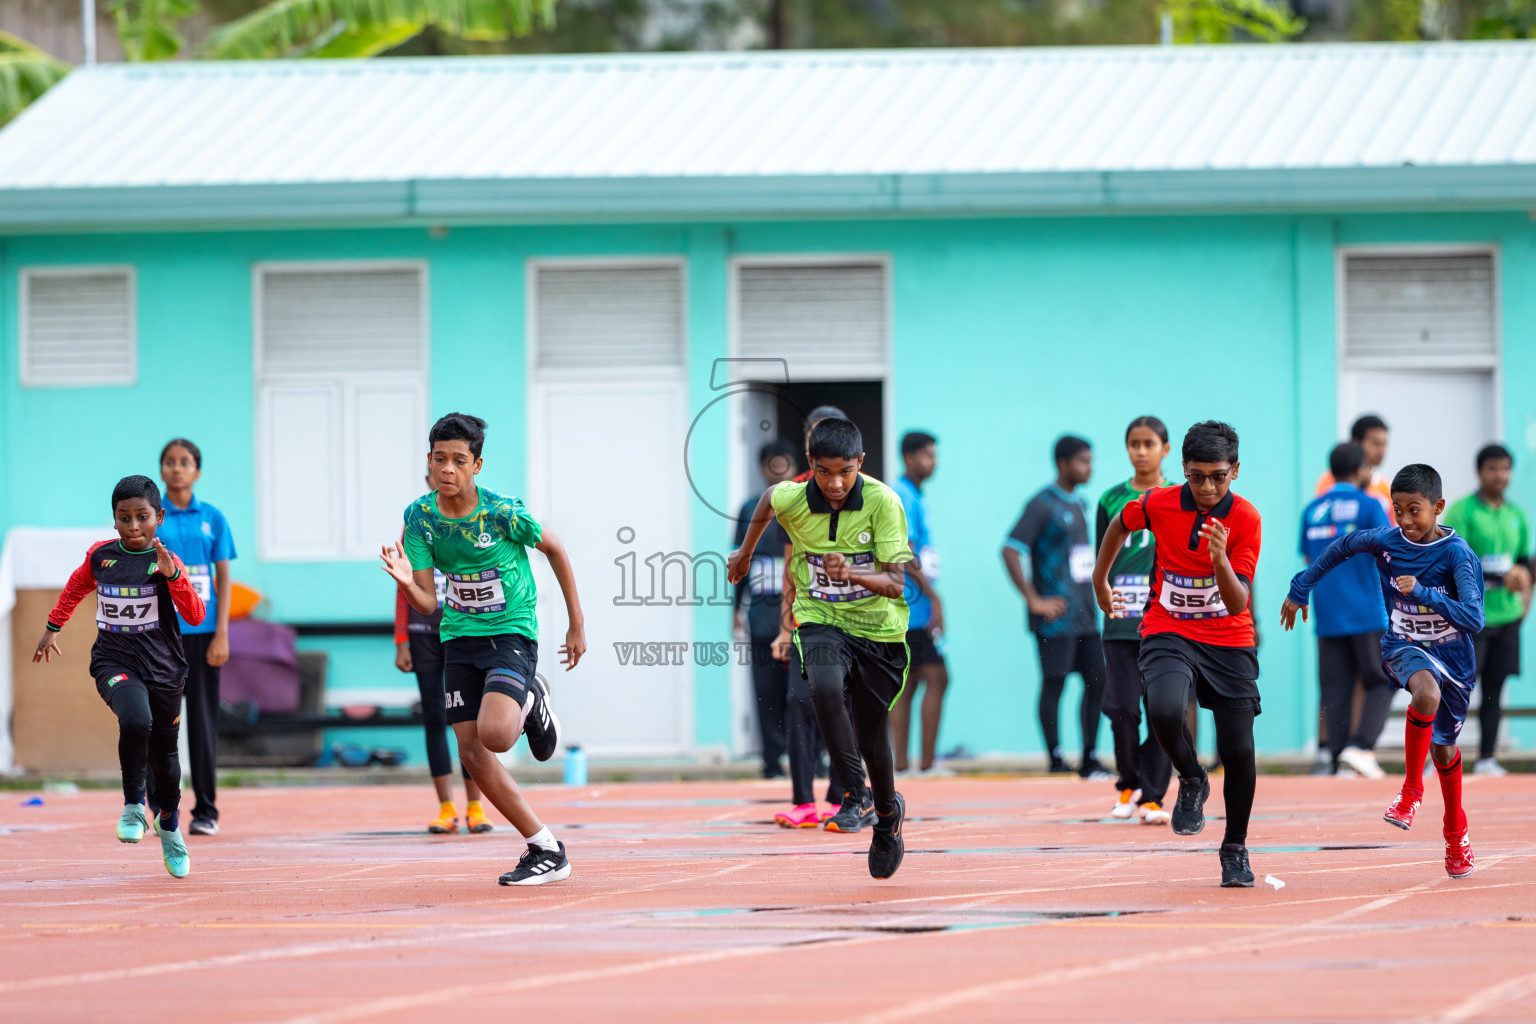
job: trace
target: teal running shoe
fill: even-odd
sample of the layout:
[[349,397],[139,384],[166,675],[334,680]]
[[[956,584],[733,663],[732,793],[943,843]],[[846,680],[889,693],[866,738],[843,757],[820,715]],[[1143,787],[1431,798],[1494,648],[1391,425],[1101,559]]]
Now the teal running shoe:
[[145,809],[142,804],[130,804],[125,806],[116,828],[116,835],[120,842],[136,844],[141,841],[148,825]]
[[185,878],[190,872],[190,858],[180,830],[162,830],[156,822],[156,831],[160,838],[164,863],[169,874],[176,878]]

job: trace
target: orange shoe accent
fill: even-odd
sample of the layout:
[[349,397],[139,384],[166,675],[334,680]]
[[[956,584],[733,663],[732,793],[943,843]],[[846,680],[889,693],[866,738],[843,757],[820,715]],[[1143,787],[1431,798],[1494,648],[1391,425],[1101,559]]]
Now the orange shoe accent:
[[485,815],[482,805],[477,801],[469,801],[466,810],[466,827],[468,832],[472,834],[481,834],[488,833],[494,830],[494,826]]
[[444,803],[441,807],[439,817],[428,824],[427,831],[432,834],[453,834],[459,832],[459,826],[454,807],[451,803]]

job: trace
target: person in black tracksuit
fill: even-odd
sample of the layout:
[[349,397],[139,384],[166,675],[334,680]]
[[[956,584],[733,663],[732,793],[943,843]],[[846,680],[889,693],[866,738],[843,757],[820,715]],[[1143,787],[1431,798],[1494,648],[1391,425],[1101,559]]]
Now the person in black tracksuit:
[[172,877],[186,877],[191,866],[179,825],[180,776],[179,721],[188,665],[176,614],[195,626],[203,621],[206,610],[183,564],[155,535],[164,517],[159,489],[147,476],[129,476],[119,482],[113,493],[114,522],[120,539],[95,543],[64,588],[35,650],[33,662],[47,661],[60,652],[57,636],[83,599],[95,591],[97,631],[89,667],[98,691],[119,721],[119,756],[125,805],[115,833],[122,843],[139,843],[150,824],[145,808],[146,770],[153,775],[160,806],[153,825],[160,836],[164,863]]

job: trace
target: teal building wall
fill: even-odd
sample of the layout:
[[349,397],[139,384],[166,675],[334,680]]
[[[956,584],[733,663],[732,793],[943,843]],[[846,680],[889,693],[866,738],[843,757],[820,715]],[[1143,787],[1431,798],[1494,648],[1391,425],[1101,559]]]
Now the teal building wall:
[[[1513,500],[1536,509],[1536,228],[1523,210],[1504,213],[1001,218],[650,225],[456,226],[436,235],[420,228],[22,236],[0,239],[0,527],[106,525],[110,486],[127,471],[154,474],[161,443],[176,434],[197,438],[207,457],[199,494],[227,512],[241,553],[234,574],[270,597],[273,617],[286,621],[384,621],[392,612],[393,589],[372,562],[263,562],[257,558],[251,267],[261,261],[419,259],[430,265],[431,415],[459,408],[482,412],[494,427],[482,482],[517,494],[525,487],[525,265],[530,257],[672,255],[686,259],[690,402],[695,410],[711,401],[711,362],[727,354],[729,258],[749,254],[881,253],[890,257],[893,361],[890,422],[896,432],[921,427],[939,436],[940,470],[928,488],[934,530],[943,554],[950,689],[940,750],[1035,752],[1042,746],[1033,708],[1040,678],[1034,647],[1001,561],[1001,542],[1027,498],[1053,476],[1049,447],[1062,432],[1080,433],[1096,445],[1089,499],[1129,473],[1121,443],[1125,422],[1148,412],[1164,419],[1176,435],[1201,418],[1227,419],[1243,437],[1240,490],[1265,516],[1265,544],[1255,583],[1265,710],[1256,730],[1262,752],[1299,750],[1314,735],[1317,705],[1312,636],[1279,632],[1279,603],[1296,569],[1297,518],[1336,436],[1335,247],[1347,244],[1491,243],[1500,246],[1505,441],[1517,452]],[[137,272],[139,382],[128,388],[22,389],[18,382],[17,271],[30,265],[132,263]],[[393,668],[386,638],[333,644],[333,687],[413,686]],[[729,743],[731,710],[725,668],[695,669],[695,733],[700,747]],[[695,438],[691,464],[702,492],[727,499],[727,437]],[[696,551],[728,546],[727,525],[693,498]],[[729,640],[728,611],[706,605],[696,611],[696,640]],[[1514,723],[1516,742],[1536,743],[1531,724]],[[1064,743],[1075,747],[1075,714],[1065,714]],[[1178,481],[1177,439],[1166,473]]]

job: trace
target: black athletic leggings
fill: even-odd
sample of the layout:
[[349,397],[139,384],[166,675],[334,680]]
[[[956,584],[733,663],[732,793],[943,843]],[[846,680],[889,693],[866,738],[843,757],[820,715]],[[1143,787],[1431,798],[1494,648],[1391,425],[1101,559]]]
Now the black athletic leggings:
[[1485,674],[1480,681],[1482,692],[1481,704],[1478,712],[1480,729],[1479,750],[1480,759],[1494,758],[1502,719],[1502,693],[1508,675],[1501,674]]
[[[1245,844],[1256,784],[1256,768],[1253,732],[1254,709],[1223,709],[1213,709],[1217,749],[1224,771],[1223,791],[1226,816],[1224,843]],[[1186,714],[1190,681],[1182,675],[1170,673],[1148,680],[1146,697],[1149,725],[1181,778],[1181,786],[1204,775],[1187,726]]]
[[111,687],[109,704],[119,723],[119,756],[125,805],[143,803],[146,798],[146,769],[153,774],[157,811],[174,822],[179,808],[181,771],[178,747],[181,692],[151,695],[146,686],[136,679],[126,679]]
[[845,678],[848,671],[839,659],[814,657],[806,667],[816,718],[838,780],[850,791],[862,785],[867,764],[874,805],[878,813],[886,816],[895,812],[894,761],[888,728],[888,709],[861,686],[848,688],[848,703],[845,707]]
[[[453,766],[448,744],[444,676],[444,666],[441,642],[435,635],[411,634],[408,640],[421,700],[424,736],[430,774],[434,779],[452,774]],[[460,767],[465,782],[473,780],[470,771],[461,760]]]

